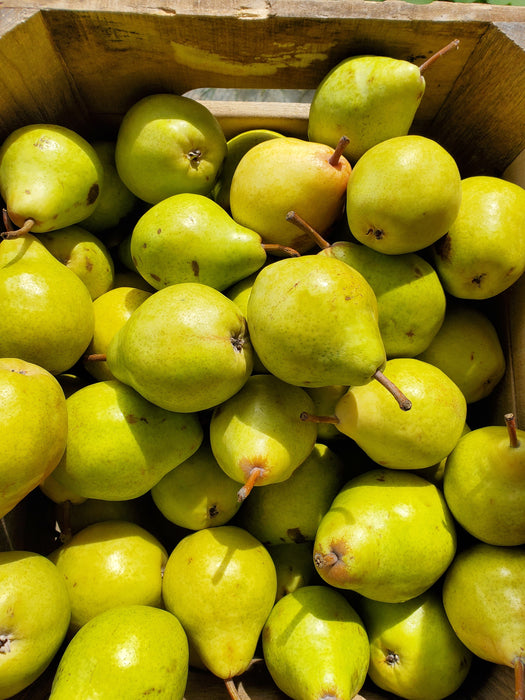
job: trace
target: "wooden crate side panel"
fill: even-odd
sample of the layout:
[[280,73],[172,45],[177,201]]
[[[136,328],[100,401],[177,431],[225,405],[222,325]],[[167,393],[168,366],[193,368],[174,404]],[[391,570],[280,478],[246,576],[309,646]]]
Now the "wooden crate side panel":
[[450,91],[442,109],[438,112],[432,126],[432,132],[439,135],[440,142],[460,161],[464,160],[469,165],[462,168],[462,177],[485,173],[501,174],[525,148],[525,23],[515,24],[502,23],[490,26],[472,53],[456,83]]

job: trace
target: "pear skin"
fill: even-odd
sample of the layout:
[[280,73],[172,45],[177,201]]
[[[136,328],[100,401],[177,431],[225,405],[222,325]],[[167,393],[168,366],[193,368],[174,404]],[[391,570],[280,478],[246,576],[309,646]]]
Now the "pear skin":
[[0,318],[0,355],[7,357],[16,357],[45,368],[52,374],[58,374],[71,368],[80,358],[86,349],[93,335],[94,321],[91,296],[86,286],[77,275],[56,259],[36,237],[29,233],[21,237],[2,241],[0,245],[0,295],[3,301],[4,311]]
[[369,644],[366,630],[361,619],[355,610],[339,591],[320,585],[312,585],[302,587],[278,600],[266,621],[262,634],[263,654],[266,665],[275,683],[283,693],[294,700],[308,700],[312,698],[333,698],[339,700],[352,700],[363,686],[369,665]]
[[275,600],[277,583],[275,567],[269,553],[259,541],[243,529],[232,525],[225,525],[214,528],[206,528],[187,535],[175,547],[169,557],[163,576],[163,596],[165,607],[179,619],[197,655],[207,669],[220,678],[227,680],[244,673],[252,660],[261,631]]
[[6,203],[7,211],[12,222],[21,228],[29,218],[35,222],[30,228],[33,233],[51,231],[81,222],[95,210],[103,184],[104,174],[103,167],[97,154],[91,145],[77,133],[62,126],[50,124],[33,124],[19,128],[11,133],[0,148],[0,193]]
[[414,473],[379,468],[350,479],[339,492],[319,525],[314,545],[314,563],[319,574],[325,582],[337,588],[351,590],[374,600],[393,603],[402,602],[421,594],[439,579],[453,560],[456,550],[456,533],[454,521],[441,492],[436,486]]
[[313,542],[301,542],[297,543],[290,542],[272,545],[267,547],[275,566],[277,575],[277,586],[276,601],[303,586],[309,585],[319,580],[317,576],[312,557],[313,549]]

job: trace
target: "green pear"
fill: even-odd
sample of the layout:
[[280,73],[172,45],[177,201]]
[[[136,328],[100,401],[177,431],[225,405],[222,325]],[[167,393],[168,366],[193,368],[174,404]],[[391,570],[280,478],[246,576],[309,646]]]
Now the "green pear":
[[475,542],[459,553],[446,573],[443,583],[443,603],[448,618],[459,639],[478,657],[488,662],[515,668],[517,685],[523,686],[525,621],[524,579],[525,575],[525,552],[522,547],[502,547],[479,542]]
[[157,290],[148,283],[136,271],[127,269],[115,269],[113,288],[124,287],[131,287],[152,293]]
[[388,358],[397,357],[413,357],[424,351],[435,337],[444,320],[446,307],[446,296],[436,271],[423,257],[415,253],[410,253],[395,255],[386,255],[367,246],[348,241],[339,241],[322,249],[318,254],[335,257],[345,262],[360,272],[370,285],[376,295],[378,310],[378,324]]
[[34,222],[29,228],[34,234],[54,230],[78,223],[89,216],[96,207],[103,184],[104,171],[98,155],[90,144],[77,133],[65,127],[51,124],[31,124],[17,129],[8,136],[0,148],[0,193],[6,204],[9,217],[14,224],[21,228],[30,220]]
[[86,349],[93,335],[94,320],[91,297],[87,288],[77,275],[57,260],[35,236],[27,234],[16,238],[2,241],[0,245],[0,296],[4,310],[0,317],[0,356],[19,358],[42,367],[53,374],[58,374],[71,368],[80,358]]
[[41,234],[38,238],[52,255],[74,272],[84,282],[93,300],[111,289],[114,281],[114,263],[107,247],[100,239],[83,227],[76,225],[63,228],[57,231]]
[[89,498],[112,500],[127,500],[145,494],[166,474],[194,453],[203,441],[203,430],[197,416],[193,414],[181,414],[165,410],[149,402],[130,387],[116,380],[98,381],[77,391],[67,399],[68,429],[66,450],[54,472],[56,480],[79,495]]
[[87,622],[101,612],[122,605],[140,604],[161,607],[162,574],[168,555],[163,545],[148,531],[135,523],[113,520],[92,524],[74,534],[71,539],[50,553],[49,558],[55,565],[65,581],[71,604],[70,632],[74,633]]
[[163,700],[183,700],[188,676],[188,642],[185,632],[176,617],[166,611],[143,605],[125,605],[101,613],[87,623],[69,643],[60,659],[53,681],[49,698],[53,700],[70,700],[74,698],[96,697],[102,700],[116,700],[150,695]]
[[493,323],[484,311],[458,301],[449,300],[442,325],[427,348],[417,358],[439,367],[461,390],[468,404],[473,403],[489,396],[505,374],[506,361],[499,335]]
[[178,412],[195,412],[212,408],[236,393],[250,376],[253,364],[251,344],[248,334],[246,320],[234,303],[219,291],[207,285],[194,282],[174,285],[158,291],[145,300],[113,337],[107,352],[108,368],[117,379],[130,385],[149,401],[168,410]]
[[261,129],[257,128],[244,131],[235,135],[227,141],[227,153],[221,170],[219,176],[211,193],[214,200],[227,211],[230,212],[230,195],[231,181],[236,168],[241,159],[249,149],[261,142],[275,138],[283,137],[281,133],[268,129]]
[[193,530],[224,525],[237,513],[241,504],[237,497],[239,486],[238,482],[232,479],[221,469],[208,444],[204,442],[197,451],[181,464],[164,476],[151,490],[151,495],[156,506],[169,521],[181,527]]
[[436,141],[420,135],[406,135],[388,139],[368,149],[355,165],[348,181],[346,211],[350,231],[357,240],[373,249],[386,254],[400,254],[420,251],[429,246],[446,234],[458,214],[462,193],[460,173],[453,157]]
[[344,59],[333,67],[316,88],[311,103],[308,122],[308,136],[311,140],[335,146],[343,133],[350,139],[343,154],[354,164],[368,149],[382,141],[407,134],[425,91],[425,80],[418,67],[410,62],[386,56],[358,55]]
[[137,198],[124,184],[118,174],[115,162],[115,141],[109,140],[98,140],[91,143],[100,160],[104,174],[104,186],[100,194],[96,209],[81,223],[86,229],[96,235],[102,235],[107,231],[116,227],[128,216],[132,213],[137,204]]
[[147,96],[135,103],[124,115],[118,131],[115,152],[115,161],[118,174],[127,188],[143,201],[154,204],[177,193],[188,192],[206,195],[211,192],[227,152],[226,139],[219,123],[212,113],[200,102],[181,95],[162,93]]
[[374,600],[393,603],[406,601],[419,595],[429,588],[443,575],[456,554],[456,535],[455,524],[441,491],[433,484],[414,473],[383,468],[376,468],[350,479],[337,494],[330,508],[321,521],[314,544],[314,563],[321,578],[327,583],[338,588],[351,590]]
[[457,637],[445,613],[440,591],[433,587],[420,595],[405,602],[390,603],[361,598],[358,609],[367,631],[370,643],[370,664],[368,672],[370,678],[379,688],[407,700],[442,700],[455,692],[462,684],[470,669],[473,655]]
[[105,355],[112,339],[118,329],[122,327],[131,315],[152,293],[144,290],[126,286],[111,289],[96,298],[93,303],[94,323],[93,335],[86,351],[87,358],[83,359],[83,366],[92,377],[98,380],[108,380],[114,378],[105,361],[90,360],[89,357],[95,355]]
[[116,501],[97,499],[86,499],[81,503],[73,503],[69,514],[71,533],[75,533],[95,523],[113,520],[121,520],[133,522],[144,527],[148,526],[147,517],[147,510],[145,507],[145,501],[146,497],[138,497],[134,499]]
[[266,260],[266,253],[258,233],[238,224],[221,206],[208,197],[191,193],[180,193],[167,198],[148,209],[138,221],[133,230],[130,243],[130,250],[133,262],[138,272],[157,290],[173,284],[191,282],[206,284],[221,291],[261,268]]
[[7,514],[31,491],[46,479],[57,466],[66,447],[68,420],[65,396],[56,378],[43,368],[16,358],[0,358],[0,411],[2,418],[0,429],[0,441],[2,448],[0,463],[0,518]]
[[294,700],[309,700],[315,698],[333,698],[339,700],[352,700],[362,687],[365,681],[369,664],[369,644],[366,630],[361,619],[355,610],[340,592],[321,585],[312,585],[302,587],[280,599],[274,606],[264,626],[262,634],[263,654],[266,665],[275,683],[281,691]]
[[210,672],[226,681],[242,674],[251,662],[264,624],[274,604],[276,593],[276,576],[275,567],[268,551],[257,539],[241,528],[229,524],[218,527],[199,530],[181,539],[170,554],[164,571],[162,591],[165,607],[179,619],[193,647],[204,665]]
[[87,500],[86,497],[78,495],[78,494],[67,487],[63,486],[54,476],[52,471],[38,486],[44,495],[55,503],[59,504],[63,504],[67,503],[72,504],[79,504],[83,503]]
[[305,255],[300,257],[278,260],[260,270],[253,285],[248,304],[247,316],[252,344],[264,366],[275,376],[288,383],[304,387],[321,387],[331,385],[355,385],[370,382],[377,370],[383,370],[386,360],[384,348],[377,322],[377,301],[373,290],[361,274],[340,260],[316,255]]
[[[439,462],[429,467],[416,470],[419,475],[430,481],[440,488],[443,489],[444,474],[448,455]],[[466,422],[462,432],[462,436],[471,430],[469,426]]]
[[243,500],[251,493],[253,486],[262,486],[282,482],[289,478],[294,471],[312,453],[317,437],[317,425],[300,420],[302,412],[313,410],[313,402],[302,388],[289,385],[270,374],[260,374],[249,377],[245,384],[236,394],[214,408],[210,423],[209,430],[211,448],[218,463],[228,476],[244,485],[238,491],[238,500]]
[[59,650],[68,630],[71,608],[67,589],[62,576],[53,563],[40,554],[26,551],[0,551],[0,589],[2,593],[0,601],[0,698],[4,699],[12,697],[29,686],[41,676]]
[[275,565],[277,577],[277,586],[276,601],[284,596],[297,590],[298,588],[312,584],[317,577],[316,571],[313,562],[313,542],[308,541],[304,542],[289,542],[266,546]]
[[347,479],[349,470],[340,457],[323,443],[317,443],[306,459],[301,463],[285,481],[267,485],[254,491],[239,513],[238,523],[266,545],[274,545],[282,543],[299,543],[307,541],[313,542],[321,519],[328,510],[334,498]]
[[446,461],[443,484],[444,494],[451,512],[460,525],[477,539],[492,545],[513,546],[525,544],[525,523],[523,515],[525,500],[525,432],[517,429],[513,414],[505,414],[506,426],[488,425],[473,430],[462,436]]
[[379,465],[393,469],[416,469],[429,467],[436,464],[449,455],[461,436],[466,420],[467,406],[464,396],[451,379],[438,368],[415,358],[393,358],[386,363],[385,374],[405,392],[412,405],[410,412],[399,411],[384,387],[377,382],[351,387],[335,406],[336,425],[341,432],[354,440],[369,457]]
[[259,233],[264,243],[281,244],[302,253],[313,247],[312,239],[285,219],[290,210],[296,211],[322,233],[326,232],[343,213],[346,188],[351,169],[348,161],[335,150],[328,146],[293,137],[284,137],[264,141],[251,148],[241,159],[236,168],[231,182],[230,203],[232,217],[240,224]]
[[432,249],[434,261],[446,292],[456,297],[466,299],[487,299],[496,296],[511,286],[521,275],[525,269],[525,240],[523,234],[525,223],[525,189],[517,184],[493,176],[472,176],[461,181],[462,194],[460,207],[456,218],[440,240],[436,241]]

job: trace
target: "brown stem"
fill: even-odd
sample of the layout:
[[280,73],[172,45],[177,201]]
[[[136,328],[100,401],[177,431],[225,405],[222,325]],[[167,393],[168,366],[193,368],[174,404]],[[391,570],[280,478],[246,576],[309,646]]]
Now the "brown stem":
[[254,467],[250,470],[248,478],[242,488],[238,491],[237,495],[238,501],[244,501],[250,493],[256,482],[262,475],[264,470],[260,467]]
[[71,501],[67,500],[65,502],[58,504],[58,510],[57,519],[60,530],[60,542],[64,544],[68,543],[72,537],[71,514],[72,505]]
[[295,225],[310,236],[322,249],[330,247],[330,244],[309,224],[299,215],[294,210],[287,212],[286,220]]
[[84,355],[83,358],[86,361],[92,362],[106,361],[107,357],[105,353],[94,353],[92,354]]
[[514,668],[515,690],[515,700],[525,700],[525,663],[523,657],[517,657],[514,661]]
[[232,678],[227,678],[229,679],[225,679],[225,685],[231,700],[240,700],[240,697],[237,691],[237,689],[234,682]]
[[517,435],[517,430],[515,418],[513,413],[507,413],[504,417],[506,424],[509,437],[510,446],[513,448],[516,448],[520,446],[520,442]]
[[7,210],[4,208],[2,211],[2,216],[4,227],[6,231],[13,231],[13,226],[8,214]]
[[20,237],[25,234],[30,232],[35,223],[35,219],[28,218],[24,223],[24,224],[21,228],[13,230],[12,227],[8,226],[6,231],[0,233],[0,239],[11,239]]
[[262,246],[265,251],[270,253],[274,252],[284,253],[291,257],[300,257],[300,253],[296,250],[290,247],[275,243],[269,243],[267,244],[263,243]]
[[457,48],[460,42],[459,39],[455,39],[444,47],[429,57],[419,68],[421,76],[428,67],[432,64],[439,58],[447,53],[454,48]]
[[311,422],[329,424],[334,424],[336,425],[340,423],[340,421],[338,417],[334,415],[330,416],[319,416],[305,412],[300,413],[300,420],[304,422]]
[[387,389],[394,397],[403,411],[407,411],[411,409],[412,405],[411,401],[402,393],[400,389],[379,370],[377,370],[372,377],[375,379]]
[[328,161],[331,166],[337,166],[342,155],[344,150],[349,143],[349,138],[343,135],[340,139]]

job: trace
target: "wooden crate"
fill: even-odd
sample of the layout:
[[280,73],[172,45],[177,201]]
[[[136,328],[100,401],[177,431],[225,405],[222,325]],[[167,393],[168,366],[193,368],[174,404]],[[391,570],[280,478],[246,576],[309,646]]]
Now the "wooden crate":
[[[88,138],[114,136],[122,115],[139,97],[159,91],[183,93],[200,88],[313,90],[328,70],[346,56],[362,53],[382,54],[422,63],[429,55],[457,37],[460,46],[426,73],[427,89],[413,125],[413,131],[435,138],[456,158],[462,175],[491,174],[505,177],[525,186],[525,8],[478,4],[457,4],[437,1],[427,5],[412,5],[401,1],[333,0],[168,0],[158,4],[127,0],[53,0],[33,3],[8,0],[0,4],[0,140],[18,126],[38,122],[59,123],[77,130]],[[504,412],[512,411],[525,423],[525,283],[523,279],[498,299],[495,317],[507,355],[508,372],[495,393],[479,406],[480,421],[500,421]],[[267,127],[293,135],[306,136],[308,103],[229,101],[205,102],[218,117],[228,137],[248,128]],[[49,550],[54,509],[34,492],[1,521],[0,548]],[[512,670],[476,661],[465,685],[453,696],[453,700],[510,700],[514,695]],[[272,683],[261,661],[245,674],[241,685],[252,700],[285,699]],[[206,673],[191,669],[186,700],[213,700],[228,697],[222,682]],[[38,682],[18,696],[16,700],[44,700],[48,695],[54,664]],[[361,693],[366,700],[394,698],[366,684]]]

